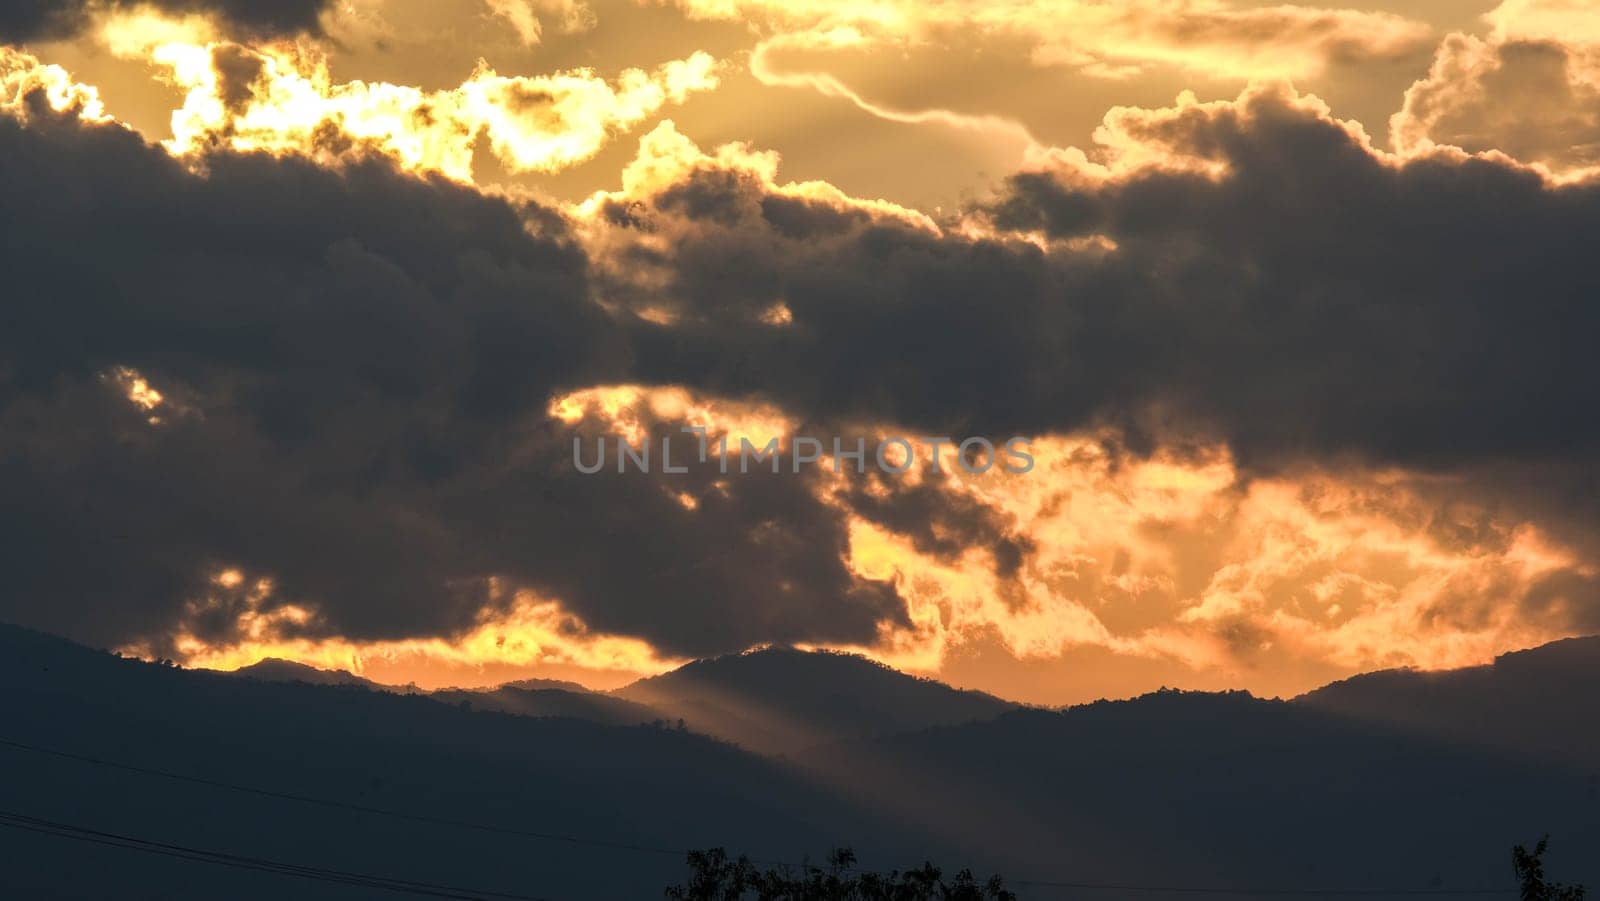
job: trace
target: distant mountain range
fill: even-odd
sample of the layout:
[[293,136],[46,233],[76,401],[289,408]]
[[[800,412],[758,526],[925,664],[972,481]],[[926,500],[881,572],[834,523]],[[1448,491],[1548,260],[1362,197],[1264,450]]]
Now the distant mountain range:
[[[570,717],[614,725],[677,724],[767,755],[793,754],[816,745],[992,718],[1019,706],[978,691],[957,690],[937,681],[913,677],[857,655],[774,647],[693,662],[661,676],[643,679],[612,692],[593,692],[575,682],[529,679],[488,689],[449,689],[427,693],[435,700],[472,709],[532,716]],[[380,686],[348,672],[323,670],[271,658],[234,674],[267,681]]]
[[[0,773],[0,811],[178,845],[473,889],[551,898],[646,898],[682,875],[681,850],[719,845],[766,860],[818,859],[834,843],[853,845],[869,868],[907,867],[925,859],[1003,873],[1025,899],[1119,895],[1118,891],[1043,885],[1058,882],[1197,888],[1496,889],[1510,887],[1509,846],[1552,834],[1548,870],[1556,879],[1600,884],[1600,750],[1594,741],[1600,638],[1560,642],[1453,673],[1383,672],[1337,683],[1290,701],[1173,691],[1051,712],[908,676],[858,657],[774,649],[702,661],[608,694],[540,683],[418,694],[377,690],[357,677],[272,661],[230,675],[129,661],[16,627],[0,627]],[[98,845],[54,835],[0,829],[0,842],[29,866],[0,868],[0,886],[16,897],[388,897],[336,885]]]

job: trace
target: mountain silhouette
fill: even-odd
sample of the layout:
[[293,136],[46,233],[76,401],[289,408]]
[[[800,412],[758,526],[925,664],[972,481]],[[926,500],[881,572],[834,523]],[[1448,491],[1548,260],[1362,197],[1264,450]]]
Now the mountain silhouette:
[[[1191,887],[1502,890],[1511,887],[1508,848],[1552,835],[1548,867],[1564,881],[1600,883],[1600,772],[1583,752],[1559,760],[1528,755],[1512,737],[1494,744],[1298,700],[1262,700],[1243,693],[1166,692],[1055,711],[1023,707],[897,673],[856,657],[773,650],[697,663],[608,695],[549,689],[403,694],[344,684],[266,681],[120,658],[25,629],[0,626],[0,773],[0,811],[184,846],[339,870],[545,898],[642,899],[682,880],[687,849],[723,847],[770,865],[824,860],[829,847],[851,846],[871,871],[945,860],[1000,875],[1024,898],[1083,897],[1084,890],[1043,885],[1049,881]],[[0,897],[380,898],[381,894],[6,829],[0,830],[11,865],[0,872]],[[1586,655],[1562,646],[1497,662],[1533,700],[1507,731],[1558,736],[1588,700],[1564,696],[1594,669]],[[650,696],[649,712],[683,711],[688,728],[607,724],[556,715],[551,691],[596,717],[595,699],[624,703]],[[532,695],[536,717],[488,710],[484,696],[517,700]],[[693,731],[706,723],[747,738],[741,747]],[[1141,897],[1178,899],[1188,894],[1142,890]]]
[[[470,711],[428,697],[367,690],[358,686],[271,682],[124,659],[23,628],[0,627],[0,811],[179,845],[328,868],[539,897],[615,899],[654,897],[682,875],[686,849],[730,844],[760,859],[822,859],[835,843],[851,844],[874,864],[915,860],[942,847],[912,825],[895,823],[818,786],[795,772],[716,740],[677,730]],[[251,899],[392,897],[341,886],[199,864],[0,827],[7,861],[27,860],[28,867],[0,867],[0,898],[166,897]],[[23,750],[15,744],[79,755],[76,759]],[[365,807],[407,812],[411,819],[364,812]],[[219,783],[255,788],[266,794],[223,789]],[[183,775],[182,781],[151,775],[150,770]]]
[[1057,711],[1022,708],[989,720],[818,748],[803,763],[841,794],[860,799],[909,823],[940,824],[950,811],[960,811],[962,842],[979,833],[1008,882],[1038,871],[1041,860],[1087,881],[1137,881],[1163,884],[1320,886],[1499,889],[1508,886],[1507,848],[1547,831],[1558,836],[1551,870],[1591,884],[1600,879],[1600,775],[1595,766],[1550,765],[1474,745],[1457,744],[1291,702],[1258,699],[1245,692],[1205,693],[1167,690],[1125,701],[1101,702]]
[[1297,698],[1295,702],[1316,709],[1384,723],[1419,734],[1485,746],[1578,766],[1600,767],[1600,636],[1561,640],[1540,647],[1501,655],[1489,665],[1444,671],[1387,670],[1365,674],[1324,686]]
[[791,754],[814,745],[991,718],[1017,705],[978,691],[959,690],[936,681],[912,677],[858,655],[774,647],[751,652],[695,661],[669,673],[636,682],[612,692],[617,697],[648,706],[670,720],[683,719],[689,728],[765,754]]
[[258,662],[233,671],[233,675],[271,682],[298,682],[321,685],[353,685],[374,688],[386,687],[343,670],[326,670],[279,658],[265,658]]

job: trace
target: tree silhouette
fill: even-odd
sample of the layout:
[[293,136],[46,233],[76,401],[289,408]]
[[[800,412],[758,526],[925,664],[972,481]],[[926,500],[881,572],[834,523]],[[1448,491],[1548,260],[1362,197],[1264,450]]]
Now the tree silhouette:
[[1531,852],[1520,845],[1514,846],[1512,854],[1514,870],[1521,884],[1520,893],[1521,901],[1583,901],[1586,892],[1582,885],[1567,885],[1560,883],[1546,883],[1542,858],[1547,848],[1548,839],[1547,835],[1542,837]]
[[782,866],[762,871],[744,857],[731,860],[723,848],[689,852],[690,879],[684,884],[667,888],[664,895],[673,901],[899,901],[1016,901],[1016,896],[1004,888],[1001,877],[995,876],[980,884],[969,870],[961,870],[950,882],[943,879],[941,870],[930,863],[906,872],[852,874],[857,858],[848,847],[831,851],[826,869],[806,863],[797,871]]

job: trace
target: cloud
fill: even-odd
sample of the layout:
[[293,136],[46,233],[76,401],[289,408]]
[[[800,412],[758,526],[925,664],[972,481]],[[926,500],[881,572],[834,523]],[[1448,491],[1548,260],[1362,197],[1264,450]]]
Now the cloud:
[[185,94],[182,107],[172,113],[170,149],[187,154],[218,146],[245,150],[303,154],[331,161],[363,152],[383,153],[413,171],[436,171],[461,181],[471,181],[480,146],[509,172],[554,172],[592,158],[616,134],[649,118],[663,106],[717,86],[716,62],[705,52],[665,63],[651,72],[628,68],[610,82],[587,68],[539,76],[501,76],[484,62],[459,87],[434,91],[383,82],[333,80],[326,57],[309,45],[250,47],[227,42],[176,40],[164,35],[143,36],[120,32],[113,22],[106,39],[120,54],[149,59]]
[[[88,126],[71,117],[34,116],[26,127],[0,118],[0,140],[10,161],[3,179],[8,208],[55,211],[10,221],[5,264],[13,297],[3,353],[8,566],[7,614],[14,619],[54,598],[54,624],[104,640],[137,636],[174,620],[183,603],[208,589],[202,573],[228,563],[270,572],[290,595],[371,604],[353,628],[407,632],[479,609],[485,590],[438,566],[450,553],[433,528],[386,501],[313,486],[374,478],[386,467],[449,466],[441,437],[405,425],[433,404],[475,421],[492,418],[572,367],[584,351],[551,348],[531,360],[509,343],[518,335],[583,331],[582,257],[553,238],[532,240],[514,208],[463,190],[398,177],[382,165],[356,166],[342,174],[264,157],[212,157],[203,178],[116,125]],[[100,376],[123,366],[192,412],[156,425]],[[374,532],[361,522],[368,508],[396,518]]]
[[1056,4],[972,2],[928,4],[890,0],[863,3],[823,2],[795,4],[753,0],[679,0],[678,5],[694,18],[745,20],[773,35],[802,36],[815,45],[836,44],[847,37],[856,42],[904,45],[981,36],[1015,38],[1026,42],[1037,65],[1068,66],[1099,77],[1125,78],[1147,65],[1171,65],[1223,78],[1299,77],[1317,74],[1330,62],[1394,58],[1419,49],[1431,34],[1427,25],[1394,14],[1293,5],[1249,6],[1211,0],[1152,1],[1112,4],[1077,0]]
[[750,55],[750,71],[759,82],[769,86],[810,88],[825,96],[843,98],[861,110],[884,120],[906,124],[934,124],[975,133],[1001,146],[1012,145],[1020,155],[1040,146],[1024,124],[1002,116],[963,113],[941,108],[902,110],[869,99],[831,73],[818,69],[797,70],[774,61],[775,56],[788,49],[819,50],[871,47],[874,43],[852,28],[826,31],[812,31],[774,35],[759,42]]
[[1592,9],[1547,2],[1506,2],[1487,16],[1493,27],[1488,38],[1453,33],[1440,45],[1428,75],[1407,89],[1404,107],[1391,118],[1390,129],[1395,149],[1408,155],[1424,154],[1441,145],[1475,153],[1501,152],[1566,179],[1587,178],[1600,171],[1600,21]]
[[1504,0],[1482,18],[1490,24],[1492,38],[1503,41],[1528,40],[1560,40],[1591,44],[1600,43],[1600,19],[1592,5],[1582,0]]
[[[1514,460],[1530,465],[1594,450],[1600,434],[1579,411],[1600,378],[1585,349],[1593,271],[1571,237],[1597,226],[1594,186],[1553,187],[1537,172],[1507,160],[1443,153],[1405,159],[1376,150],[1359,125],[1336,120],[1319,100],[1271,85],[1247,89],[1237,100],[1111,112],[1094,148],[1045,155],[968,221],[937,223],[886,203],[857,200],[813,184],[779,184],[776,156],[735,145],[704,153],[666,125],[646,137],[621,191],[597,195],[578,211],[600,298],[631,309],[665,311],[668,324],[641,317],[632,323],[635,372],[653,382],[688,385],[723,396],[759,396],[805,421],[889,422],[935,434],[1044,434],[1115,425],[1138,445],[1202,437],[1228,445],[1248,468],[1348,457],[1431,469]],[[777,303],[787,312],[781,328],[762,318]]]
[[104,121],[108,118],[96,87],[77,83],[67,71],[59,66],[45,64],[33,55],[7,47],[0,47],[0,110],[19,119],[30,116],[30,105],[41,110],[46,107],[57,112],[70,112],[86,121]]
[[319,17],[331,4],[326,0],[135,0],[19,0],[0,6],[0,42],[23,43],[72,37],[90,27],[95,19],[106,14],[146,9],[171,17],[197,16],[213,20],[225,32],[244,39],[280,37],[320,32]]
[[[4,262],[12,298],[0,347],[0,557],[8,574],[0,614],[107,644],[138,641],[170,651],[177,637],[220,648],[268,626],[276,639],[372,642],[463,634],[509,615],[526,591],[551,601],[595,634],[643,637],[665,654],[717,652],[769,640],[863,640],[902,609],[892,589],[851,575],[841,559],[847,540],[843,513],[821,501],[807,478],[750,475],[723,492],[704,468],[669,485],[656,476],[581,476],[570,466],[572,439],[605,426],[603,417],[565,421],[547,414],[550,398],[625,369],[628,352],[604,311],[589,300],[585,258],[553,211],[402,173],[378,159],[326,170],[300,158],[211,152],[193,169],[124,129],[48,111],[21,121],[0,117],[0,146],[9,162],[0,181],[7,208],[50,212],[9,221]],[[702,495],[696,511],[680,503],[684,491]],[[217,583],[217,572],[238,572],[235,586]],[[678,435],[674,420],[651,428]]]
[[594,10],[580,0],[485,0],[491,13],[507,22],[526,46],[534,46],[542,41],[543,23],[539,16],[540,12],[556,15],[562,31],[569,33],[586,30],[595,24]]
[[[676,5],[695,20],[746,23],[759,37],[750,55],[750,72],[763,86],[807,89],[849,102],[858,110],[891,123],[932,126],[984,141],[984,152],[1007,170],[1040,145],[1034,135],[1059,133],[1063,120],[1102,109],[1100,97],[1129,97],[1129,85],[1141,79],[1237,83],[1264,78],[1320,79],[1330,68],[1412,59],[1427,50],[1433,34],[1429,25],[1390,13],[1286,4],[1268,5],[1210,0],[1142,0],[1114,3],[1080,0],[1043,4],[1020,2],[952,2],[931,4],[890,0],[862,3],[820,2],[792,3],[763,0],[677,0]],[[1067,93],[1054,103],[1036,104],[1029,90],[1016,91],[1019,79]],[[887,70],[874,63],[892,53],[902,77],[886,78]],[[1060,70],[1052,81],[1027,73],[1028,68]]]
[[1044,465],[1024,478],[954,476],[942,490],[984,509],[1029,539],[1028,552],[1016,573],[994,573],[974,552],[939,557],[918,548],[915,541],[858,519],[852,531],[851,565],[878,578],[893,578],[906,598],[911,627],[891,631],[866,651],[898,665],[935,671],[951,653],[990,637],[1021,660],[1054,658],[1082,648],[1101,648],[1129,659],[1173,661],[1194,669],[1231,674],[1270,691],[1302,690],[1328,674],[1394,666],[1449,667],[1481,662],[1498,653],[1559,637],[1585,620],[1575,608],[1591,604],[1598,570],[1592,562],[1513,513],[1476,504],[1466,483],[1392,471],[1303,468],[1278,478],[1254,478],[1239,470],[1223,448],[1131,458],[1102,437],[1039,438],[1033,449]]
[[[483,620],[460,634],[381,640],[353,640],[337,635],[321,635],[283,627],[304,625],[310,614],[295,605],[280,605],[263,613],[253,607],[234,613],[233,627],[226,636],[203,638],[181,626],[176,636],[158,642],[127,647],[145,656],[175,653],[186,665],[232,671],[267,658],[290,659],[310,665],[371,675],[378,681],[397,685],[420,677],[431,688],[453,685],[487,670],[514,673],[526,667],[575,667],[586,673],[611,672],[636,675],[657,674],[682,661],[661,657],[648,643],[637,639],[591,633],[583,622],[556,604],[523,592],[504,610],[486,611]],[[191,617],[204,616],[206,605],[218,603],[214,597],[194,602]],[[213,581],[223,590],[237,571],[224,571]],[[259,584],[247,590],[264,600],[273,586]]]
[[[1502,156],[1386,154],[1315,99],[1278,85],[1253,86],[1231,101],[1112,111],[1092,147],[1042,152],[989,203],[945,219],[813,181],[781,182],[778,154],[735,143],[706,151],[666,122],[645,135],[618,188],[566,209],[480,192],[398,153],[242,152],[237,130],[173,154],[89,113],[91,96],[61,73],[15,57],[0,134],[0,198],[13,210],[1,253],[11,295],[0,349],[0,615],[91,639],[222,661],[252,646],[326,654],[513,635],[540,647],[526,659],[641,666],[770,641],[866,647],[897,660],[933,661],[970,635],[995,633],[1022,657],[1085,644],[1216,667],[1302,654],[1341,664],[1454,661],[1598,620],[1590,576],[1596,426],[1582,413],[1600,378],[1587,347],[1596,277],[1573,236],[1600,226],[1594,186],[1558,184]],[[727,429],[1039,438],[1050,477],[998,487],[955,480],[842,482],[832,474],[577,474],[571,442],[619,432],[662,439],[691,424]],[[229,43],[202,49],[207,102],[248,109],[272,57]],[[1456,501],[1488,509],[1452,534]],[[1482,477],[1446,492],[1430,479]]]
[[[1595,623],[1592,455],[1600,435],[1580,412],[1600,379],[1585,347],[1594,274],[1571,237],[1597,226],[1595,187],[1557,184],[1512,160],[1446,151],[1406,158],[1377,150],[1361,128],[1284,85],[1262,85],[1231,101],[1112,111],[1092,148],[1049,152],[966,221],[924,222],[899,210],[778,179],[777,156],[736,145],[703,152],[665,124],[646,137],[620,191],[597,195],[579,211],[600,297],[644,315],[633,321],[634,372],[647,380],[773,404],[801,422],[890,424],[911,434],[1078,435],[1109,429],[1130,461],[1221,447],[1229,462],[1214,512],[1239,539],[1180,579],[1170,557],[1209,541],[1191,532],[1153,555],[1159,566],[1117,570],[1114,561],[1148,539],[1133,526],[1059,547],[1049,540],[1074,520],[1044,522],[986,501],[987,538],[939,543],[936,512],[913,513],[931,529],[920,537],[861,498],[852,507],[852,566],[875,578],[897,577],[913,627],[881,636],[876,653],[925,667],[973,628],[996,628],[1007,647],[1024,656],[1086,643],[1217,666],[1301,657],[1344,667],[1396,664],[1446,665]],[[1467,546],[1439,531],[1461,503],[1483,509],[1488,532]],[[1101,589],[1039,575],[1088,556]],[[1027,539],[1016,568],[995,566],[995,551],[1008,535]],[[1180,483],[1214,484],[1205,467],[1176,467]],[[777,304],[786,312],[780,327],[762,317]],[[944,492],[941,510],[964,507]]]
[[1374,150],[1357,125],[1335,121],[1324,107],[1285,88],[1252,88],[1233,102],[1114,114],[1107,127],[1142,144],[1149,159],[1120,174],[1066,155],[1039,171],[1017,175],[991,213],[1000,228],[1037,229],[1055,239],[1100,235],[1117,249],[1095,260],[1062,260],[1082,289],[1068,300],[1077,312],[1078,359],[1087,374],[1077,389],[1114,417],[1155,422],[1165,417],[1216,430],[1246,461],[1352,453],[1371,459],[1427,466],[1506,458],[1531,461],[1585,452],[1600,436],[1577,411],[1600,377],[1582,345],[1593,278],[1569,236],[1593,228],[1594,187],[1553,188],[1538,173],[1506,161],[1444,153],[1402,160]]

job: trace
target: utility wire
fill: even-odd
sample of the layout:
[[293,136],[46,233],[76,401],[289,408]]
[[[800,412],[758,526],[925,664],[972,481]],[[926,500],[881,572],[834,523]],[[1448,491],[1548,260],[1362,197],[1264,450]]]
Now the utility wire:
[[8,812],[0,810],[0,826],[19,830],[191,861],[208,863],[234,868],[292,876],[312,880],[360,887],[384,889],[407,894],[472,901],[491,901],[498,898],[507,901],[545,901],[534,896],[463,888],[442,884],[308,866],[270,859],[240,855],[151,840]]
[[[0,737],[0,746],[85,763],[178,781],[262,796],[436,825],[626,851],[670,855],[683,859],[687,850],[618,842],[559,833],[527,830],[339,801],[306,795],[259,788],[102,759],[96,757],[36,746]],[[1370,888],[1350,889],[1328,888],[1242,888],[1195,886],[1164,886],[1143,884],[1007,878],[1006,882],[1017,886],[1150,893],[1258,896],[1300,896],[1317,895],[1337,897],[1404,896],[1483,896],[1516,894],[1517,889]],[[773,866],[791,867],[792,862],[749,858],[752,862]]]
[[[0,737],[0,746],[85,763],[177,781],[260,796],[424,823],[520,837],[608,848],[614,850],[670,855],[683,860],[687,850],[635,844],[556,833],[528,830],[341,801],[244,785],[108,760],[97,757],[36,746]],[[773,865],[778,861],[756,861]]]

